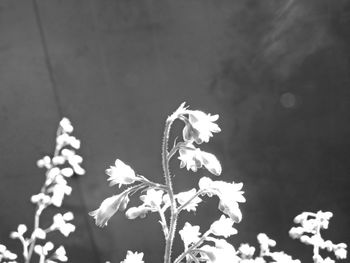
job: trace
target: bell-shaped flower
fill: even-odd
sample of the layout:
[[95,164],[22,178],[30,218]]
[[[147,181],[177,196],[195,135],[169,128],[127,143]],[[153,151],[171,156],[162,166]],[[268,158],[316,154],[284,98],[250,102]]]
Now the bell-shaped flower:
[[221,174],[222,170],[221,164],[220,163],[216,156],[210,153],[209,153],[202,151],[201,150],[202,161],[205,168],[212,174],[217,176]]
[[234,222],[239,223],[242,219],[242,214],[237,202],[232,201],[232,199],[229,199],[221,198],[219,202],[219,204],[218,209],[230,217]]
[[75,231],[75,227],[73,224],[66,222],[72,220],[72,213],[70,212],[68,212],[63,215],[59,213],[57,214],[53,217],[53,223],[50,228],[50,230],[57,230],[61,232],[66,238],[70,233]]
[[347,245],[345,243],[341,243],[336,245],[335,245],[334,249],[334,253],[337,259],[346,259],[347,257]]
[[239,248],[238,247],[238,251],[240,254],[242,259],[249,259],[253,258],[255,252],[255,248],[254,247],[249,245],[250,244],[244,243],[246,244],[241,244]]
[[238,234],[237,233],[237,231],[233,226],[234,221],[230,218],[227,218],[223,215],[222,215],[219,220],[215,221],[211,226],[210,229],[213,234],[217,236],[222,236],[226,238],[232,235]]
[[197,242],[200,238],[201,233],[199,231],[200,227],[198,226],[192,226],[190,223],[186,222],[182,230],[179,231],[179,233],[183,241],[186,248],[193,243]]
[[221,165],[217,158],[213,154],[202,151],[198,148],[195,148],[192,143],[185,143],[179,150],[179,155],[178,159],[180,160],[180,168],[186,167],[188,171],[190,168],[193,172],[197,172],[197,170],[203,166],[211,173],[215,175],[220,175],[222,171]]
[[242,214],[238,206],[238,202],[245,202],[245,198],[243,196],[244,191],[241,191],[243,184],[241,183],[237,184],[233,182],[229,183],[222,181],[212,181],[210,178],[204,177],[199,180],[199,188],[204,191],[208,196],[217,195],[220,200],[218,208],[224,213],[237,223],[241,221],[242,217]]
[[189,141],[194,140],[198,144],[209,141],[210,137],[212,137],[213,133],[217,133],[221,131],[219,127],[215,122],[219,117],[219,115],[213,115],[207,114],[201,111],[195,110],[197,111],[187,110],[188,116],[188,120],[183,130],[183,137],[185,141]]
[[143,253],[127,251],[127,253],[126,258],[120,263],[144,263],[143,258],[144,253],[143,255]]
[[102,202],[99,208],[89,213],[90,216],[94,217],[96,225],[100,227],[103,227],[107,225],[109,219],[119,210],[121,210],[127,206],[123,203],[130,201],[127,197],[124,192],[123,193],[107,198]]
[[127,210],[125,214],[127,218],[132,220],[138,218],[138,217],[142,218],[146,218],[145,217],[149,211],[152,211],[152,208],[148,207],[144,205],[143,205],[136,207],[132,207]]
[[153,210],[157,210],[161,205],[163,201],[163,196],[164,192],[162,190],[148,189],[146,193],[146,195],[142,195],[141,194],[140,199],[144,204],[145,206],[150,208]]
[[106,174],[109,176],[108,181],[110,181],[110,186],[111,186],[118,184],[120,188],[121,186],[122,185],[128,185],[133,183],[139,179],[136,175],[134,171],[130,166],[125,164],[125,163],[118,159],[115,162],[115,166],[111,166],[110,168],[106,170]]
[[231,245],[226,241],[222,239],[218,240],[215,240],[215,246],[203,245],[205,246],[200,247],[201,254],[203,259],[207,261],[205,262],[212,263],[225,263],[229,262],[236,263],[240,262],[240,258],[236,255],[236,252],[233,246]]
[[[176,200],[177,200],[180,205],[183,205],[191,199],[196,193],[196,189],[195,188],[191,189],[191,190],[179,193],[175,195]],[[190,211],[196,211],[196,209],[198,205],[202,200],[201,198],[197,197],[196,197],[192,199],[190,203],[187,204],[184,208],[185,210]]]
[[67,262],[68,260],[67,256],[66,255],[66,251],[64,247],[63,246],[59,246],[61,247],[57,248],[53,255],[49,258],[53,260],[58,260],[62,262]]
[[68,118],[64,117],[64,119],[63,117],[59,124],[63,131],[63,132],[68,133],[74,132],[73,131],[74,129],[72,125],[71,124],[70,120]]

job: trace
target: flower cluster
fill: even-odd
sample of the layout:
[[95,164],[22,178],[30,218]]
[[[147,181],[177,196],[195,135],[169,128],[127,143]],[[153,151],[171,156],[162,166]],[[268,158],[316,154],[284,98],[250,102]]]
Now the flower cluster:
[[[47,234],[54,231],[58,231],[66,237],[75,230],[75,226],[68,222],[74,219],[73,213],[67,212],[63,215],[58,213],[53,218],[53,223],[47,227],[43,227],[39,225],[40,217],[42,213],[48,206],[52,205],[61,208],[64,197],[71,194],[72,189],[68,184],[67,179],[75,174],[82,175],[86,172],[81,166],[83,158],[75,152],[80,146],[80,140],[71,135],[73,131],[73,127],[67,118],[63,118],[60,122],[57,130],[56,145],[53,157],[45,156],[37,162],[37,167],[46,169],[45,177],[45,181],[41,189],[40,193],[36,194],[31,197],[31,202],[36,205],[36,209],[34,221],[34,228],[32,232],[28,234],[28,229],[24,224],[20,224],[16,231],[11,232],[10,237],[14,239],[18,239],[21,243],[23,248],[23,257],[25,263],[30,263],[34,252],[38,254],[40,263],[67,262],[66,251],[62,245],[55,250],[52,242],[47,242],[41,245],[37,243],[41,240],[42,243],[46,240]],[[17,255],[13,254],[6,250],[4,246],[0,245],[0,262],[16,262]]]
[[292,227],[289,232],[290,236],[295,239],[299,239],[302,243],[313,246],[313,253],[314,251],[313,259],[315,263],[334,263],[335,261],[328,257],[324,258],[320,255],[319,250],[321,249],[325,249],[329,252],[333,252],[337,259],[345,259],[347,256],[347,245],[344,243],[335,244],[329,240],[324,240],[321,235],[321,229],[328,229],[330,218],[334,215],[330,212],[325,212],[319,211],[316,213],[304,212],[295,217],[294,222],[301,225],[297,227]]
[[17,255],[8,250],[5,245],[0,244],[0,262],[12,263],[16,263]]
[[[170,168],[170,161],[176,154],[181,167],[196,173],[203,167],[216,177],[222,174],[221,164],[214,154],[203,151],[198,147],[203,143],[208,143],[213,134],[221,131],[216,122],[220,116],[208,114],[198,110],[191,110],[183,103],[175,112],[168,117],[166,121],[162,146],[162,162],[165,184],[155,183],[138,174],[128,165],[117,158],[114,165],[106,170],[110,186],[118,186],[116,194],[105,199],[98,208],[89,214],[95,219],[95,224],[103,228],[117,211],[124,211],[127,218],[133,220],[144,217],[153,212],[158,213],[165,240],[164,263],[179,263],[183,262],[190,263],[229,263],[301,263],[284,252],[272,252],[271,248],[277,244],[265,234],[258,234],[258,240],[260,247],[260,254],[254,257],[255,248],[243,243],[237,250],[226,239],[238,233],[233,224],[239,223],[242,219],[242,213],[238,204],[246,201],[243,195],[243,183],[227,182],[220,180],[213,180],[209,177],[203,177],[198,180],[198,188],[191,188],[183,192],[175,193],[173,189]],[[199,204],[203,203],[203,198],[215,196],[219,199],[218,209],[221,213],[221,217],[211,224],[210,228],[202,234],[199,226],[186,222],[179,233],[184,245],[184,250],[175,260],[171,259],[172,249],[178,218],[182,211],[192,212],[196,211]],[[183,121],[184,125],[182,132],[182,140],[174,142],[172,149],[168,149],[171,126],[175,120]],[[292,231],[293,235],[301,238],[305,242],[313,243],[312,238],[307,239],[303,234],[307,229],[314,229],[310,222],[300,218],[299,222],[305,225]],[[142,253],[128,251],[125,260],[120,263],[144,263]],[[346,258],[346,247],[343,243],[336,245],[325,241],[330,249],[335,252],[338,258]],[[141,205],[128,208],[130,197],[139,191],[143,192],[139,197]],[[322,218],[322,228],[328,226],[328,221]],[[327,246],[319,244],[320,247]]]

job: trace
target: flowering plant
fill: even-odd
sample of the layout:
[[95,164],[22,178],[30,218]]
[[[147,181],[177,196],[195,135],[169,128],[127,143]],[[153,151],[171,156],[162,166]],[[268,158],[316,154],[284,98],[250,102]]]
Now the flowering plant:
[[[275,246],[276,242],[264,234],[258,234],[258,240],[260,247],[260,254],[254,258],[255,248],[243,243],[237,250],[229,243],[225,239],[233,235],[237,234],[237,230],[232,226],[242,220],[242,214],[238,204],[246,201],[243,195],[243,183],[229,182],[203,177],[198,181],[198,187],[179,193],[174,192],[169,162],[177,154],[180,161],[180,167],[195,172],[202,168],[207,169],[213,176],[219,176],[222,171],[221,164],[215,155],[201,150],[198,145],[209,142],[214,133],[220,132],[219,126],[215,123],[219,117],[196,110],[191,110],[183,103],[176,111],[167,118],[165,126],[162,144],[162,166],[165,180],[165,184],[155,183],[138,174],[128,165],[118,159],[113,166],[106,170],[111,187],[117,184],[119,188],[126,186],[121,192],[105,199],[99,208],[89,213],[95,220],[96,225],[102,227],[106,226],[111,217],[118,211],[125,211],[126,217],[130,219],[143,218],[153,212],[158,213],[165,240],[164,263],[194,262],[221,263],[229,262],[238,263],[263,263],[267,262],[284,263],[301,263],[283,252],[271,252],[270,248]],[[210,228],[201,235],[200,226],[193,226],[187,221],[179,233],[184,245],[184,251],[172,261],[172,249],[179,215],[184,211],[195,211],[203,198],[217,196],[219,200],[218,208],[222,213],[221,217],[211,224]],[[315,253],[321,248],[327,247],[334,251],[337,257],[341,259],[346,257],[346,245],[342,243],[337,245],[331,243],[323,244],[319,238],[320,222],[325,229],[326,220],[322,213],[311,224],[304,215],[295,222],[303,224],[302,228],[291,231],[293,237],[299,237],[305,243],[317,246]],[[183,141],[174,142],[173,147],[169,150],[169,139],[171,127],[175,120],[180,120],[185,124],[182,133]],[[128,251],[125,260],[121,263],[143,263],[143,253]],[[128,208],[129,197],[142,190],[145,194],[140,195],[141,205]],[[323,261],[317,253],[314,257],[314,263],[326,263],[334,261]],[[305,239],[304,232],[315,234],[316,238]],[[167,219],[166,214],[170,214]]]
[[[75,231],[75,227],[71,222],[74,218],[73,212],[67,212],[63,214],[57,213],[53,218],[53,223],[47,227],[40,226],[40,217],[45,209],[50,206],[61,207],[64,197],[71,194],[72,188],[68,185],[67,178],[71,177],[75,174],[81,175],[85,174],[85,170],[80,166],[83,160],[81,156],[76,154],[75,150],[80,149],[80,140],[71,135],[73,131],[73,127],[67,118],[63,118],[59,124],[56,135],[56,144],[53,156],[45,156],[36,162],[38,167],[46,169],[45,176],[45,181],[39,193],[31,197],[31,202],[36,205],[33,229],[29,235],[27,225],[20,224],[16,231],[11,232],[10,237],[13,239],[17,239],[21,242],[23,250],[23,263],[31,263],[33,256],[33,252],[39,256],[39,263],[46,263],[65,262],[68,260],[65,249],[62,245],[54,250],[54,244],[49,241],[45,242],[48,234],[54,231],[58,231],[68,238],[70,233]],[[0,244],[0,262],[12,263],[16,263],[18,256],[7,249],[6,246]]]

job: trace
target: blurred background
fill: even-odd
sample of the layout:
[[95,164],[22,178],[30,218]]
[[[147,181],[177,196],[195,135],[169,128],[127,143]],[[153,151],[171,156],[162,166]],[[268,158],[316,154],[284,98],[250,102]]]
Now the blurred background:
[[[128,250],[143,251],[145,262],[162,262],[164,245],[157,215],[151,214],[142,220],[129,221],[121,212],[113,217],[104,229],[97,228],[87,213],[97,208],[103,200],[119,190],[108,186],[104,171],[118,158],[129,164],[139,173],[155,181],[163,182],[160,157],[161,137],[165,118],[185,100],[192,108],[220,115],[218,123],[223,130],[202,148],[220,158],[223,168],[222,180],[243,182],[247,202],[241,205],[244,220],[235,226],[240,232],[229,241],[236,246],[245,241],[256,247],[256,235],[262,231],[277,241],[276,250],[282,250],[305,262],[311,262],[312,249],[289,237],[288,232],[296,215],[303,211],[332,211],[334,215],[324,237],[338,243],[350,243],[350,176],[350,0],[269,0],[162,0],[80,0],[22,1],[0,0],[0,169],[0,243],[6,244],[12,251],[20,253],[18,241],[9,239],[9,234],[22,222],[32,227],[34,207],[29,201],[31,195],[38,193],[44,180],[44,171],[36,168],[36,160],[53,152],[56,128],[62,115],[70,118],[75,128],[75,135],[82,140],[81,154],[88,174],[70,181],[73,191],[60,210],[51,209],[42,220],[42,226],[50,225],[53,212],[74,211],[77,230],[66,240],[53,233],[52,238],[65,244],[70,262],[121,262]],[[186,214],[177,227],[182,228],[185,221],[200,225],[203,234],[212,221],[219,218],[218,199],[207,199],[195,214]],[[188,190],[196,186],[201,175],[210,175],[203,169],[197,174],[178,169],[179,162],[175,159],[171,165],[175,178],[175,190]],[[174,254],[181,253],[183,246],[177,235]],[[174,128],[173,136],[180,135],[180,124]]]

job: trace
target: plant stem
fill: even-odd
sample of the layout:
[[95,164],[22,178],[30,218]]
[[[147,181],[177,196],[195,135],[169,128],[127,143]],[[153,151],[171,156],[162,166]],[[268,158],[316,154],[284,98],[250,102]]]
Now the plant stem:
[[[316,244],[314,244],[313,253],[313,257],[314,263],[319,263],[319,256],[320,258],[319,251],[319,245],[316,241]],[[316,232],[315,236],[317,237],[316,240],[320,240],[321,239],[320,228],[320,222],[319,222],[316,229]]]
[[193,251],[195,249],[204,242],[206,238],[211,234],[211,230],[210,229],[206,232],[205,232],[199,240],[185,251],[173,262],[176,263],[180,263],[182,259],[186,257],[186,255]]
[[168,147],[168,143],[171,126],[174,120],[174,115],[167,118],[164,131],[162,146],[162,164],[165,181],[168,191],[170,202],[170,213],[171,211],[169,231],[166,240],[164,258],[164,263],[171,263],[171,257],[172,247],[176,229],[177,219],[176,203],[175,201],[170,172],[169,168]]
[[[35,230],[39,228],[39,224],[40,216],[43,210],[43,207],[38,206],[36,212],[35,211],[34,225],[33,234]],[[29,263],[33,252],[36,241],[36,237],[33,237],[33,239],[31,243],[28,251],[28,255],[25,261],[25,263]]]

